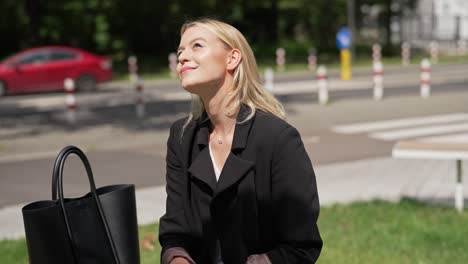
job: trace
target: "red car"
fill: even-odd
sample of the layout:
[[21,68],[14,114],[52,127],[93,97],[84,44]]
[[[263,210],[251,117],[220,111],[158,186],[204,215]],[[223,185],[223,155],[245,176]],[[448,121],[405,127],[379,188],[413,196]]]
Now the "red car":
[[75,88],[79,91],[88,91],[96,89],[96,83],[112,80],[112,63],[110,59],[76,48],[59,46],[47,46],[43,47],[32,48],[10,57],[0,63],[0,96],[9,93],[28,93],[58,90],[64,90],[64,81],[67,77],[75,80]]

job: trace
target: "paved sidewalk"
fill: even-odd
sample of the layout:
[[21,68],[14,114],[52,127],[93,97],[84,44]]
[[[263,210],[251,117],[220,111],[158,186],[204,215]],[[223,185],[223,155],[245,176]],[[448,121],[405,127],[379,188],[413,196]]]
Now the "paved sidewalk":
[[[449,161],[393,159],[389,157],[383,158],[371,159],[341,163],[319,166],[315,167],[321,206],[328,206],[338,203],[350,203],[356,201],[366,201],[374,199],[379,199],[391,201],[397,201],[405,196],[433,203],[453,206],[453,199],[455,184],[455,163]],[[146,224],[158,221],[165,211],[165,190],[163,185],[148,188],[138,189],[136,195],[139,224]],[[24,237],[24,231],[21,212],[22,205],[16,205],[0,209],[0,239],[11,239]],[[468,190],[468,181],[464,180],[464,188]],[[468,171],[468,164],[464,164],[464,171]]]

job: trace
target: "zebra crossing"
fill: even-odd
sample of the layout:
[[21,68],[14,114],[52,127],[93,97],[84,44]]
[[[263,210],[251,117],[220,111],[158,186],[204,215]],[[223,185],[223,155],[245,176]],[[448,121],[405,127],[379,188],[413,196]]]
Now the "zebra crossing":
[[451,114],[435,115],[396,119],[384,120],[372,122],[355,123],[333,126],[331,130],[336,133],[349,135],[360,134],[366,134],[369,138],[386,141],[394,141],[398,140],[411,139],[420,141],[435,142],[468,143],[468,113],[449,113]]

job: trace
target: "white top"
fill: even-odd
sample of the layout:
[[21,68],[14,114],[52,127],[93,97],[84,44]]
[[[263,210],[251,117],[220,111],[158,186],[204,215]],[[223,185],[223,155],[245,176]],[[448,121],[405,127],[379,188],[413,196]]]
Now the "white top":
[[219,177],[221,173],[221,169],[220,171],[214,159],[210,143],[209,145],[209,149],[210,155],[212,161],[215,174],[217,182],[219,179]]

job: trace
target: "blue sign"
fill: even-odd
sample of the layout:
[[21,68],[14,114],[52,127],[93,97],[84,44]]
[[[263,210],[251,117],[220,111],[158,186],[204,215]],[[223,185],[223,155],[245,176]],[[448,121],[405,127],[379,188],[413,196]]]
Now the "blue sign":
[[338,32],[336,36],[336,43],[339,49],[341,50],[345,49],[349,49],[351,47],[352,39],[351,32],[346,28],[341,28]]

